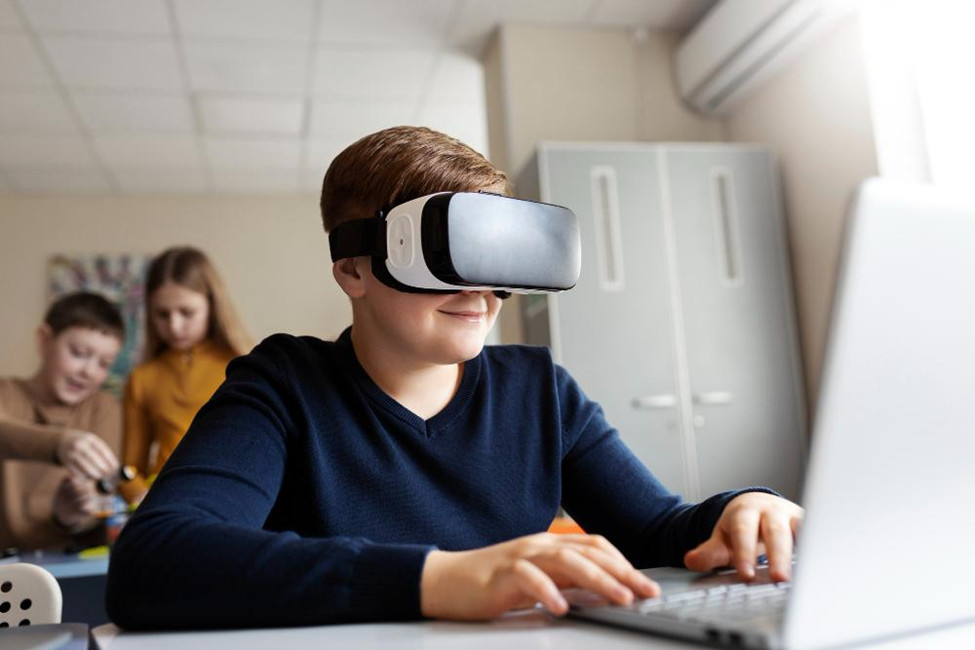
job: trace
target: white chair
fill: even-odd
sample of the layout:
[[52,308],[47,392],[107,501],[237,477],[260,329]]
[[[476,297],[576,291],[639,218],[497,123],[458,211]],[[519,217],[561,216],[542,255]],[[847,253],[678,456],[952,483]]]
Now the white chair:
[[61,622],[62,606],[62,594],[59,584],[51,573],[39,566],[27,563],[0,564],[0,628],[42,624],[56,624]]

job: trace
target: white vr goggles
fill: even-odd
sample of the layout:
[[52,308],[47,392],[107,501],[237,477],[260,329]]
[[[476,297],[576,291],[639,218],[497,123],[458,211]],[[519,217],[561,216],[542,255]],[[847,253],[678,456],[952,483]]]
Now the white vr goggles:
[[328,235],[332,262],[343,258],[368,255],[372,257],[372,273],[385,284],[400,291],[416,293],[449,293],[467,290],[491,290],[504,297],[503,293],[557,292],[572,288],[578,280],[581,262],[581,249],[578,219],[570,209],[556,205],[513,198],[486,192],[445,192],[425,196],[401,204],[370,219],[356,219],[340,224]]

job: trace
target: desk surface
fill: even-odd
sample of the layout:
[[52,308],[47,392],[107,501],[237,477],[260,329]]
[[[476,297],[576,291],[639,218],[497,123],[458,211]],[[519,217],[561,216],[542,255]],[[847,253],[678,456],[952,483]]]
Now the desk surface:
[[[459,648],[467,650],[531,649],[588,650],[631,650],[652,648],[658,650],[686,650],[698,645],[623,630],[564,619],[554,619],[538,611],[512,613],[490,623],[459,623],[432,621],[408,623],[366,624],[251,630],[163,633],[125,633],[110,624],[93,629],[93,636],[99,650],[209,650],[226,647],[247,650],[272,647],[294,649],[356,648],[363,650],[445,650]],[[970,649],[975,647],[975,623],[858,647],[880,650]]]
[[77,555],[50,551],[33,551],[23,553],[9,558],[5,558],[4,562],[25,562],[45,567],[56,579],[92,576],[103,576],[107,574],[109,558],[107,553],[88,558]]

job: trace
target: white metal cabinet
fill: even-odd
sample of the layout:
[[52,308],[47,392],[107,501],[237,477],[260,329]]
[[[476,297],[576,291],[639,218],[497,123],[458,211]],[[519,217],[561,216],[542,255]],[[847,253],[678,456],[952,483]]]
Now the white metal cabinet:
[[554,144],[540,146],[535,163],[519,181],[519,191],[574,209],[582,226],[583,264],[579,285],[565,294],[530,297],[522,303],[527,342],[550,344],[559,362],[566,366],[590,397],[599,402],[628,445],[668,487],[695,500],[721,490],[765,484],[796,500],[799,495],[805,448],[805,421],[788,262],[773,161],[766,150],[738,145]]

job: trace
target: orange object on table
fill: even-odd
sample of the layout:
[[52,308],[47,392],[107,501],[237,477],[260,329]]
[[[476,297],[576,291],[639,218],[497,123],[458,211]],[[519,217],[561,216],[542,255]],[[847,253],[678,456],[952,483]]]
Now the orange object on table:
[[585,531],[571,518],[567,516],[557,516],[550,525],[548,532],[558,534],[585,534]]

